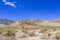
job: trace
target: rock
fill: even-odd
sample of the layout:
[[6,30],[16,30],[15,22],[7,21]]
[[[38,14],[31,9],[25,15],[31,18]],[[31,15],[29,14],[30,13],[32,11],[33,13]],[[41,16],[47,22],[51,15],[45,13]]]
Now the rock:
[[20,31],[19,30],[16,34],[15,32],[15,37],[18,38],[24,34]]
[[39,36],[41,40],[48,40],[49,38],[47,34],[42,33],[41,32]]
[[57,35],[53,34],[51,35],[49,40],[57,40],[56,36]]

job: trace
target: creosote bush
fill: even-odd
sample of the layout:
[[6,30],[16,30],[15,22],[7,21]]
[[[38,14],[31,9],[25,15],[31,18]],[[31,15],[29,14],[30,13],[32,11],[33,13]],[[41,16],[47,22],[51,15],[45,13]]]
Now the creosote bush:
[[6,31],[4,35],[6,37],[16,36],[15,35],[15,33],[11,32],[13,31],[7,30]]
[[24,34],[19,37],[20,38],[27,38],[29,36],[26,34]]

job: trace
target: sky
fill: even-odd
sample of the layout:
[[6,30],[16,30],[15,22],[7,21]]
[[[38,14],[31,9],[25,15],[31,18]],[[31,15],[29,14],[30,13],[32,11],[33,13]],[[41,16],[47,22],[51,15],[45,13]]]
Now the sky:
[[35,19],[38,18],[36,19],[47,20],[52,20],[57,18],[60,17],[60,0],[0,0],[0,20],[1,18],[4,19],[11,19],[15,20],[26,19]]

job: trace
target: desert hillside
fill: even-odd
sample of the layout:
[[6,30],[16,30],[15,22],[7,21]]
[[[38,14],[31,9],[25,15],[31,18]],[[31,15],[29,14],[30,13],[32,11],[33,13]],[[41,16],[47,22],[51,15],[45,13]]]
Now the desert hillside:
[[56,20],[41,20],[37,19],[31,20],[16,20],[18,21],[8,20],[0,19],[0,40],[60,40],[60,18]]

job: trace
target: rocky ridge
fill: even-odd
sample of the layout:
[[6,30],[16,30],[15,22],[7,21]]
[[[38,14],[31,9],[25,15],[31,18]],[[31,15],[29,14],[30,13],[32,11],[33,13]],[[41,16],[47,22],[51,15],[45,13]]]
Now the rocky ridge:
[[[60,40],[60,19],[56,20],[42,20],[37,19],[33,20],[23,20],[13,21],[12,23],[6,22],[10,24],[6,27],[4,27],[0,26],[0,40]],[[6,25],[5,23],[4,26]],[[2,21],[1,20],[1,22],[2,22]],[[3,22],[4,22],[4,21],[3,20]]]

